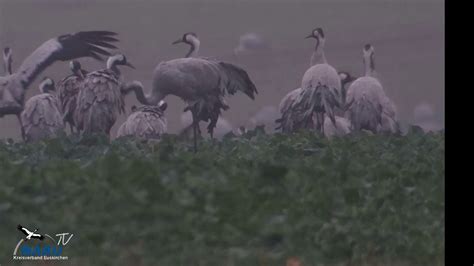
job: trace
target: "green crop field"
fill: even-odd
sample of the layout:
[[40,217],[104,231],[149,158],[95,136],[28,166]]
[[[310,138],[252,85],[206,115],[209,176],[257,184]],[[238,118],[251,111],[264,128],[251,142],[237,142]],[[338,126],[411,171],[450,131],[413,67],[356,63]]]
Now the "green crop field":
[[148,144],[128,139],[109,141],[103,137],[70,137],[31,144],[15,143],[7,140],[0,142],[0,262],[2,266],[29,263],[12,261],[12,252],[21,235],[16,228],[17,224],[33,228],[37,225],[42,232],[72,232],[74,236],[64,250],[70,261],[50,265],[284,265],[288,257],[296,256],[305,265],[444,265],[445,132],[424,134],[415,130],[404,136],[355,135],[329,140],[304,132],[289,136],[280,134],[268,135],[256,130],[243,137],[228,137],[221,141],[202,140],[198,154],[191,152],[189,143],[169,134],[159,143]]

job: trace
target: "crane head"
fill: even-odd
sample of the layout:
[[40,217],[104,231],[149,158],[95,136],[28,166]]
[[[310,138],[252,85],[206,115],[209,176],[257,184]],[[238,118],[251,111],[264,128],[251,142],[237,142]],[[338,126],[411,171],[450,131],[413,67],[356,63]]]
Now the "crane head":
[[355,80],[355,76],[354,78],[350,73],[343,71],[342,71],[338,72],[338,73],[341,80],[341,83],[344,85]]
[[119,54],[109,57],[107,64],[108,68],[112,68],[110,67],[114,65],[116,66],[120,65],[127,66],[133,69],[135,69],[135,68],[127,59],[124,54]]
[[12,49],[9,47],[5,47],[3,50],[3,57],[6,62],[7,60],[10,61],[12,56]]
[[318,39],[324,39],[324,30],[323,32],[322,28],[318,27],[319,28],[315,28],[307,37],[306,35],[306,39],[312,38],[320,40]]
[[364,55],[369,55],[373,53],[374,53],[374,47],[370,44],[366,44],[364,47],[363,51]]
[[39,86],[41,93],[47,93],[51,91],[55,91],[55,85],[54,81],[50,78],[48,77],[44,77],[41,82]]
[[83,79],[85,74],[83,73],[81,65],[78,61],[74,60],[72,60],[69,65],[70,69],[74,75]]
[[370,67],[372,70],[375,69],[374,54],[375,52],[374,48],[371,44],[367,44],[364,46],[363,53],[363,57],[365,62],[370,64]]
[[198,38],[196,33],[192,32],[188,32],[184,34],[183,35],[180,39],[179,39],[175,41],[172,43],[173,45],[181,43],[184,43],[192,45],[193,41],[193,39],[197,39]]
[[76,73],[80,71],[81,69],[81,65],[78,61],[74,60],[71,60],[69,65],[70,69],[73,73]]

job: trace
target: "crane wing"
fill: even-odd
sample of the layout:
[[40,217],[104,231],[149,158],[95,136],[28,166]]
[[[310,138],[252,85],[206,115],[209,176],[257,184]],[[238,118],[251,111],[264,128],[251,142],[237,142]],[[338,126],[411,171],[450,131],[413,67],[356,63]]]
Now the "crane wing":
[[68,34],[53,38],[45,42],[24,60],[17,72],[16,72],[25,88],[45,69],[56,61],[65,61],[83,57],[91,57],[102,62],[101,56],[109,56],[110,54],[105,48],[116,49],[116,47],[110,43],[118,41],[114,36],[118,34],[108,31],[84,31],[72,34]]
[[304,120],[309,120],[313,116],[313,112],[319,112],[324,111],[335,125],[334,107],[340,107],[340,103],[338,99],[339,95],[337,94],[337,90],[332,90],[327,86],[319,83],[315,86],[312,86],[308,88],[303,89],[300,94],[294,102],[292,108],[299,108],[301,117]]
[[245,70],[235,65],[229,63],[221,62],[217,62],[223,73],[220,75],[221,83],[225,88],[227,92],[232,95],[239,91],[243,92],[252,99],[255,99],[255,95],[258,94],[257,89]]
[[40,240],[44,239],[44,236],[40,234],[33,233],[31,237],[34,238],[40,239]]
[[25,235],[29,235],[31,232],[27,229],[20,225],[18,225],[17,228],[19,230],[25,234]]
[[281,131],[287,133],[293,132],[302,129],[308,129],[313,127],[313,119],[312,112],[307,112],[306,110],[300,102],[296,102],[300,99],[297,98],[292,100],[288,107],[282,112],[281,117],[275,121],[278,125],[276,129]]

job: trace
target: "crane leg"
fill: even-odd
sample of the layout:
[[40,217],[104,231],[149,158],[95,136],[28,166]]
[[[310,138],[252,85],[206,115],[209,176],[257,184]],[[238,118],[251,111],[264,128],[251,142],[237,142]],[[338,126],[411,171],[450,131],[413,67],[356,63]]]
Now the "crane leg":
[[197,150],[197,130],[196,125],[193,121],[194,126],[193,124],[193,133],[194,151],[196,154]]
[[321,113],[320,116],[320,122],[321,120],[320,125],[321,129],[321,133],[324,137],[324,124],[325,120],[324,122],[325,118],[324,113]]
[[316,123],[317,131],[322,134],[324,135],[324,113],[316,113],[316,117],[317,119]]
[[315,128],[318,133],[320,131],[320,127],[319,114],[317,113],[315,113],[316,118],[315,120],[315,124],[312,125],[315,127]]
[[16,114],[18,120],[20,125],[21,133],[21,134],[23,141],[26,141],[25,131],[24,130],[21,117],[21,114]]
[[218,118],[219,117],[215,117],[210,119],[210,122],[207,128],[208,129],[208,133],[209,133],[212,140],[214,139],[213,135],[213,131],[216,126],[216,125]]
[[194,148],[194,152],[197,153],[197,138],[198,122],[194,111],[192,111],[193,127],[193,140]]

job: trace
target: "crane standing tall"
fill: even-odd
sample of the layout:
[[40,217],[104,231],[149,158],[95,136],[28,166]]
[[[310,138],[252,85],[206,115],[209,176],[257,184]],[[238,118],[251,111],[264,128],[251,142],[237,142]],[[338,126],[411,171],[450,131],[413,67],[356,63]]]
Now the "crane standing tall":
[[395,120],[396,111],[394,105],[387,96],[380,82],[376,77],[375,66],[375,61],[374,57],[375,53],[374,47],[370,44],[366,44],[363,49],[363,58],[365,71],[365,75],[356,79],[349,87],[347,91],[347,111],[350,122],[351,120],[352,129],[358,131],[363,129],[371,131],[375,133],[386,130],[389,131],[398,131],[398,124]]
[[310,67],[303,75],[301,86],[301,92],[286,110],[279,122],[281,122],[288,131],[293,131],[302,128],[312,129],[314,125],[314,114],[316,119],[316,130],[324,134],[324,119],[325,113],[335,126],[336,123],[334,109],[341,106],[341,81],[337,71],[332,66],[328,64],[324,53],[325,39],[324,31],[320,28],[315,28],[306,38],[314,38],[316,41],[316,45],[310,61]]

